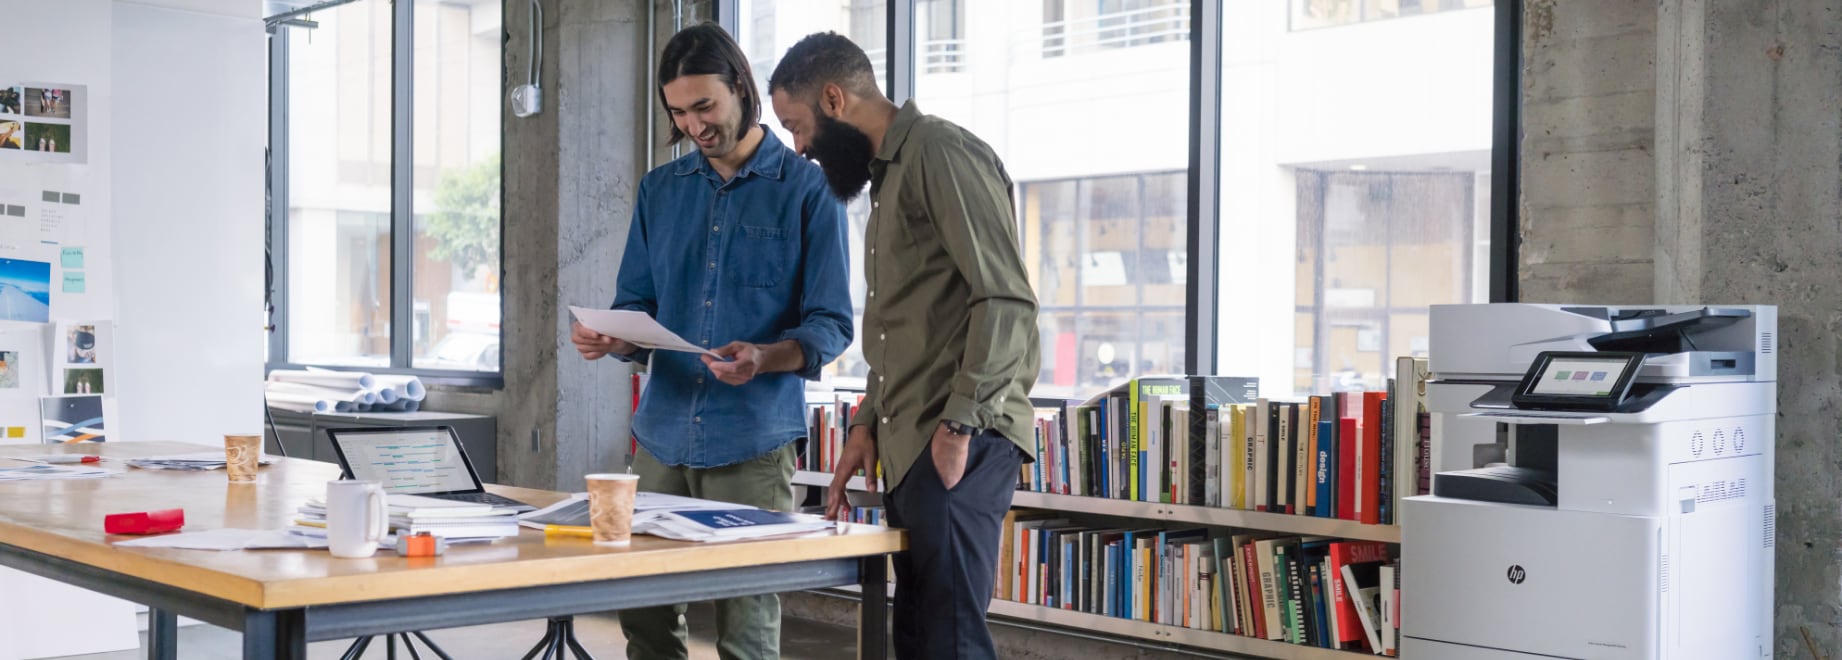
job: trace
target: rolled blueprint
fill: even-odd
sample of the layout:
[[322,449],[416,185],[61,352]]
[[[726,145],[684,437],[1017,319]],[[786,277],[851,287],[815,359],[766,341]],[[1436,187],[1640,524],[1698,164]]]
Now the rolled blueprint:
[[[426,396],[426,389],[417,376],[403,375],[379,375],[374,377],[374,381],[377,387],[387,387],[394,390],[399,399],[406,399],[414,401],[423,401]],[[384,403],[393,403],[386,400]]]
[[375,385],[375,379],[371,374],[355,372],[341,372],[322,370],[278,370],[270,373],[269,381],[299,383],[353,391],[367,389]]

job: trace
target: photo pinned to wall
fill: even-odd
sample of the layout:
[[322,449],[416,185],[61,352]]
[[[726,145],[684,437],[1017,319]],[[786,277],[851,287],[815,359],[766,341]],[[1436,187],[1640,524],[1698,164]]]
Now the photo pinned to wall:
[[0,87],[0,114],[23,115],[23,101],[25,93],[25,88],[18,86]]
[[25,143],[25,123],[15,120],[0,120],[0,149],[23,150]]
[[21,372],[24,366],[22,356],[19,351],[0,351],[0,390],[19,390],[21,379]]
[[0,258],[0,320],[46,323],[50,320],[51,267],[48,262]]
[[104,370],[99,368],[73,368],[65,370],[65,381],[63,390],[64,394],[104,394]]
[[74,324],[69,326],[64,333],[66,348],[65,352],[67,364],[97,364],[97,326],[93,324]]
[[73,94],[71,89],[65,88],[37,87],[26,87],[23,102],[24,114],[29,117],[68,119],[72,117]]
[[99,395],[46,396],[41,400],[43,437],[45,443],[63,443],[106,442],[103,397]]
[[24,140],[27,150],[52,153],[69,153],[71,148],[71,126],[66,124],[52,124],[28,122],[25,125]]

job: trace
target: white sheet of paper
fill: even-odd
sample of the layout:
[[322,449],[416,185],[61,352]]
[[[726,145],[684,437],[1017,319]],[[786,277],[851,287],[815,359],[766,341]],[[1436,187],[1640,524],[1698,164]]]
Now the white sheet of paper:
[[607,336],[621,339],[644,348],[704,354],[715,356],[713,352],[694,345],[664,327],[651,317],[640,311],[595,309],[570,306],[572,313],[585,327]]
[[305,549],[326,547],[326,540],[310,538],[280,530],[219,529],[205,531],[173,533],[117,542],[113,545],[124,547],[144,547],[210,550],[236,550],[282,548]]

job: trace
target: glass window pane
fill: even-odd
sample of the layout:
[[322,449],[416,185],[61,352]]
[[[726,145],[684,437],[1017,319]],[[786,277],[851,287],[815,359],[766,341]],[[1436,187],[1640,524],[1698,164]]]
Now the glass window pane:
[[383,0],[364,0],[314,14],[319,28],[291,33],[289,42],[288,247],[289,360],[299,363],[384,366],[389,364],[390,324],[391,4]]
[[[1224,3],[1221,130],[1222,148],[1219,231],[1218,372],[1260,376],[1268,396],[1285,397],[1349,389],[1379,389],[1391,375],[1395,357],[1425,354],[1429,305],[1487,301],[1494,8],[1488,0],[1290,0],[1284,13],[1268,3]],[[1291,313],[1293,327],[1281,329],[1241,319],[1281,318]],[[1294,277],[1275,281],[1258,274],[1288,272]]]
[[917,5],[916,100],[922,110],[958,123],[992,146],[1017,184],[1022,246],[1041,307],[1043,364],[1036,395],[1084,397],[1134,375],[1183,372],[1187,269],[1187,162],[1189,90],[1189,2],[1182,0],[1042,0],[1038,2],[973,2],[969,0],[924,0]]
[[[879,89],[888,90],[885,74],[887,61],[886,34],[887,0],[842,0],[823,2],[804,0],[739,0],[738,15],[749,18],[736,37],[749,59],[759,91],[767,93],[767,79],[787,49],[803,37],[816,32],[835,31],[857,43],[871,59]],[[863,239],[867,224],[869,208],[868,195],[861,195],[847,206],[850,238],[851,290],[859,328],[867,290],[862,270],[864,252]],[[862,387],[868,370],[861,353],[861,337],[859,332],[850,347],[823,371],[837,386]],[[782,129],[770,103],[762,102],[762,121],[786,144],[793,145],[792,136]]]
[[494,372],[499,371],[500,313],[499,271],[501,238],[500,169],[501,12],[498,0],[418,0],[415,9],[414,162],[412,202],[414,211],[413,367]]

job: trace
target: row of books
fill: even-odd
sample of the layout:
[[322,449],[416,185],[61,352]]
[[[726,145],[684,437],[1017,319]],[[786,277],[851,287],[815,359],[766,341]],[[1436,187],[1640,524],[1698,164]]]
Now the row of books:
[[1379,392],[1344,392],[1292,402],[1259,398],[1257,379],[1213,376],[1139,378],[1084,402],[1037,405],[1035,439],[1038,461],[1021,468],[1020,490],[1338,518],[1372,524],[1392,524],[1400,498],[1430,492],[1430,417],[1425,404],[1426,360],[1404,356],[1396,365],[1404,378]]
[[1253,534],[1226,535],[1206,529],[1096,529],[1045,513],[1013,513],[1005,522],[994,597],[1039,606],[1325,648],[1393,655],[1398,644],[1399,565],[1385,543]]
[[855,415],[862,398],[862,394],[843,392],[818,394],[808,393],[808,435],[805,441],[797,447],[796,468],[802,470],[832,473],[847,437],[851,420]]

